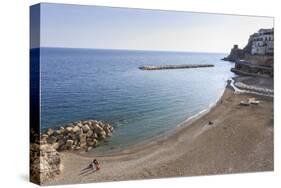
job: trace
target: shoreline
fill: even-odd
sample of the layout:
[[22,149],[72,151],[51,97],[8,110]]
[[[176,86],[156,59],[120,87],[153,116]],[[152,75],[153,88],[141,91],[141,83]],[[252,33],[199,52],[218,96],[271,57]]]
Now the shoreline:
[[[127,149],[117,153],[97,157],[101,165],[101,170],[95,173],[91,173],[87,175],[80,175],[80,170],[89,164],[93,157],[81,155],[74,152],[62,152],[62,159],[64,166],[64,170],[61,175],[45,183],[47,185],[96,182],[114,181],[168,177],[220,174],[261,171],[273,171],[273,99],[269,97],[250,94],[245,93],[237,94],[228,85],[220,99],[210,110],[202,114],[178,127],[169,135],[162,136],[158,139],[151,140],[144,144]],[[261,100],[261,104],[257,106],[243,107],[238,105],[240,100],[254,96]],[[213,121],[215,125],[208,125],[208,121]],[[254,118],[260,118],[257,123]]]
[[108,152],[109,153],[93,155],[92,153],[83,153],[74,152],[74,153],[83,157],[107,157],[123,155],[131,153],[135,150],[141,150],[141,149],[149,147],[150,145],[157,144],[157,142],[160,142],[166,140],[170,137],[191,125],[193,122],[201,118],[207,114],[214,108],[218,105],[222,98],[224,94],[226,89],[235,89],[230,85],[231,81],[229,80],[228,79],[225,88],[222,92],[219,98],[213,103],[209,104],[209,106],[205,109],[195,114],[190,117],[179,123],[173,128],[163,133],[148,139],[147,139],[123,149],[114,151],[114,148],[113,150]]

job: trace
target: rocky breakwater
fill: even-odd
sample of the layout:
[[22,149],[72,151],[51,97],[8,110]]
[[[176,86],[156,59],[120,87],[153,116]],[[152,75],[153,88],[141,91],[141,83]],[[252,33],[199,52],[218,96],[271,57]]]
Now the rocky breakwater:
[[106,139],[106,138],[111,136],[113,131],[113,127],[106,123],[100,121],[92,120],[85,121],[80,121],[72,123],[67,124],[57,129],[52,129],[50,128],[45,131],[39,136],[31,132],[31,134],[35,139],[34,143],[31,143],[30,148],[30,178],[32,182],[39,184],[43,183],[50,178],[54,177],[62,172],[63,166],[61,159],[61,152],[66,151],[89,151],[96,147]]
[[100,121],[92,120],[88,120],[86,121],[80,121],[68,124],[63,126],[56,130],[49,128],[45,133],[41,134],[40,143],[43,144],[50,144],[54,148],[59,151],[72,150],[83,150],[88,151],[99,145],[103,141],[107,138],[111,136],[113,131],[113,127],[106,123]]

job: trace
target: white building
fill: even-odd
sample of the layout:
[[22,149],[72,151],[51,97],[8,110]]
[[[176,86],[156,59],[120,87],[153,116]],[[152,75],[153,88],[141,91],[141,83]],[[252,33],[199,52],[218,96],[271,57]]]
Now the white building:
[[271,29],[261,29],[256,33],[252,35],[252,43],[251,54],[256,55],[273,55],[274,49],[274,32],[273,28]]

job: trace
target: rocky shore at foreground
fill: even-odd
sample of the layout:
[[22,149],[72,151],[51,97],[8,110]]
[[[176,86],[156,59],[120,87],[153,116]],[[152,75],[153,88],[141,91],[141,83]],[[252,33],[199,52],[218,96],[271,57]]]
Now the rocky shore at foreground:
[[39,184],[43,183],[49,179],[61,174],[63,168],[63,164],[61,158],[61,151],[89,151],[96,147],[106,139],[106,138],[111,136],[114,128],[110,125],[101,121],[91,120],[87,120],[85,121],[79,121],[72,123],[67,124],[57,129],[52,129],[50,128],[43,132],[40,136],[35,134],[31,132],[35,139],[35,142],[31,144],[30,149],[30,177],[31,181]]
[[65,125],[56,130],[49,128],[45,133],[41,134],[40,139],[40,144],[51,144],[55,149],[59,151],[70,150],[83,150],[88,151],[99,145],[99,141],[100,142],[111,136],[113,131],[113,127],[109,124],[94,120],[88,120],[84,121],[80,121],[72,123]]

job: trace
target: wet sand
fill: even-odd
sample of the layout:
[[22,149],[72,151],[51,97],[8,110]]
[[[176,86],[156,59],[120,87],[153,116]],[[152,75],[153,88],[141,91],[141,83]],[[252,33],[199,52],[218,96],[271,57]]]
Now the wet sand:
[[[171,177],[234,173],[264,171],[273,171],[273,98],[260,96],[256,96],[252,94],[236,94],[229,88],[227,88],[218,104],[207,113],[198,118],[186,122],[171,134],[166,135],[152,141],[123,151],[112,155],[96,157],[100,163],[101,170],[94,172],[90,170],[84,170],[92,160],[92,158],[69,152],[62,153],[62,162],[64,166],[63,174],[45,183],[46,185],[82,183],[126,180]],[[258,105],[242,106],[238,105],[241,100],[246,100],[250,97],[255,97],[262,102]],[[209,125],[209,121],[215,122],[213,125]]]

